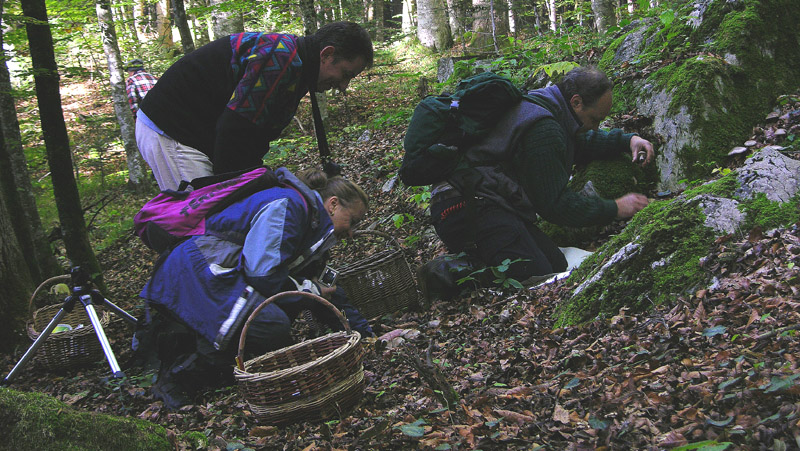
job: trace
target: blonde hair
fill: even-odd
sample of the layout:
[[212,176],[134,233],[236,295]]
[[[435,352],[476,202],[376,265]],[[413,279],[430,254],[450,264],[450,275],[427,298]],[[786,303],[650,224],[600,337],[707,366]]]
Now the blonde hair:
[[369,207],[369,197],[366,193],[360,186],[353,182],[340,176],[329,177],[322,171],[318,169],[307,169],[298,174],[298,178],[311,189],[317,191],[321,196],[324,201],[335,195],[344,208],[351,208],[355,202],[361,202],[367,210]]

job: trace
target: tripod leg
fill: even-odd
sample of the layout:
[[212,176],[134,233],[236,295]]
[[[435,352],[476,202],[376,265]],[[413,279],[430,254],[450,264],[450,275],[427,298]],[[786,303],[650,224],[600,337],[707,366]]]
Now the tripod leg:
[[106,306],[116,314],[129,323],[134,326],[138,325],[138,320],[127,312],[113,303],[107,299],[101,298],[102,304]]
[[0,385],[7,385],[15,376],[18,371],[21,370],[34,355],[48,337],[64,315],[66,314],[66,310],[62,307],[56,314],[37,338],[24,354],[20,360],[3,380]]
[[121,378],[125,376],[118,364],[110,344],[106,336],[99,318],[92,304],[86,304],[85,307],[86,311],[93,326],[103,351],[110,366],[113,377],[117,378]]

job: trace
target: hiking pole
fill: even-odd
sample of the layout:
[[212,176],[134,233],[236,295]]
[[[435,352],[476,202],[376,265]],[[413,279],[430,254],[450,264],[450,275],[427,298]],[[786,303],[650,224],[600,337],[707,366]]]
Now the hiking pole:
[[320,156],[322,161],[323,171],[330,177],[338,175],[341,175],[341,167],[332,160],[324,128],[323,123],[316,96],[316,94],[313,90],[309,92],[311,100],[314,123]]
[[88,275],[80,267],[76,266],[70,270],[71,282],[71,294],[66,297],[60,309],[33,343],[24,354],[20,360],[0,383],[3,386],[8,385],[16,375],[33,357],[65,314],[70,313],[78,301],[83,305],[96,334],[109,365],[114,378],[121,378],[125,376],[116,360],[114,353],[106,336],[101,322],[92,303],[101,304],[109,308],[125,320],[133,325],[138,323],[137,319],[125,311],[104,298],[99,291],[91,287]]

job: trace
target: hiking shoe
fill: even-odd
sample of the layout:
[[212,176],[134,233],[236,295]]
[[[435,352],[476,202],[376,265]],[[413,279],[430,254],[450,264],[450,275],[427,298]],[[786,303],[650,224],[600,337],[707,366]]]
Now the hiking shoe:
[[475,288],[475,282],[459,284],[457,281],[472,274],[473,266],[468,260],[449,254],[438,256],[424,264],[418,270],[418,278],[426,307],[436,300],[449,301],[468,291]]
[[160,375],[156,383],[152,385],[151,390],[154,398],[162,401],[165,407],[171,410],[177,410],[186,405],[193,404],[192,398],[188,392],[183,386],[176,382],[170,377],[164,377]]

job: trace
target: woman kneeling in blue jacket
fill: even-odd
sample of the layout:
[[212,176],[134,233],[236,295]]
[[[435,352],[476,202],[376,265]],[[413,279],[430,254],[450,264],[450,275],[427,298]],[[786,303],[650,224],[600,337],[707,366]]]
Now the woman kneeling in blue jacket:
[[[351,327],[365,336],[373,335],[370,325],[357,310],[349,304],[342,289],[318,284],[317,277],[324,267],[328,251],[337,240],[350,237],[368,209],[368,196],[358,185],[339,176],[329,178],[322,171],[307,171],[298,178],[283,167],[276,171],[281,185],[254,194],[207,218],[205,234],[188,239],[172,250],[142,290],[140,296],[149,301],[166,320],[156,326],[158,353],[161,363],[158,380],[153,387],[153,394],[172,409],[189,403],[197,391],[233,383],[232,368],[242,326],[252,310],[268,297],[280,292],[299,289],[321,295],[343,311]],[[248,328],[245,359],[291,345],[291,322],[302,310],[311,310],[317,319],[338,331],[342,326],[331,311],[307,297],[281,299],[263,309]]]

